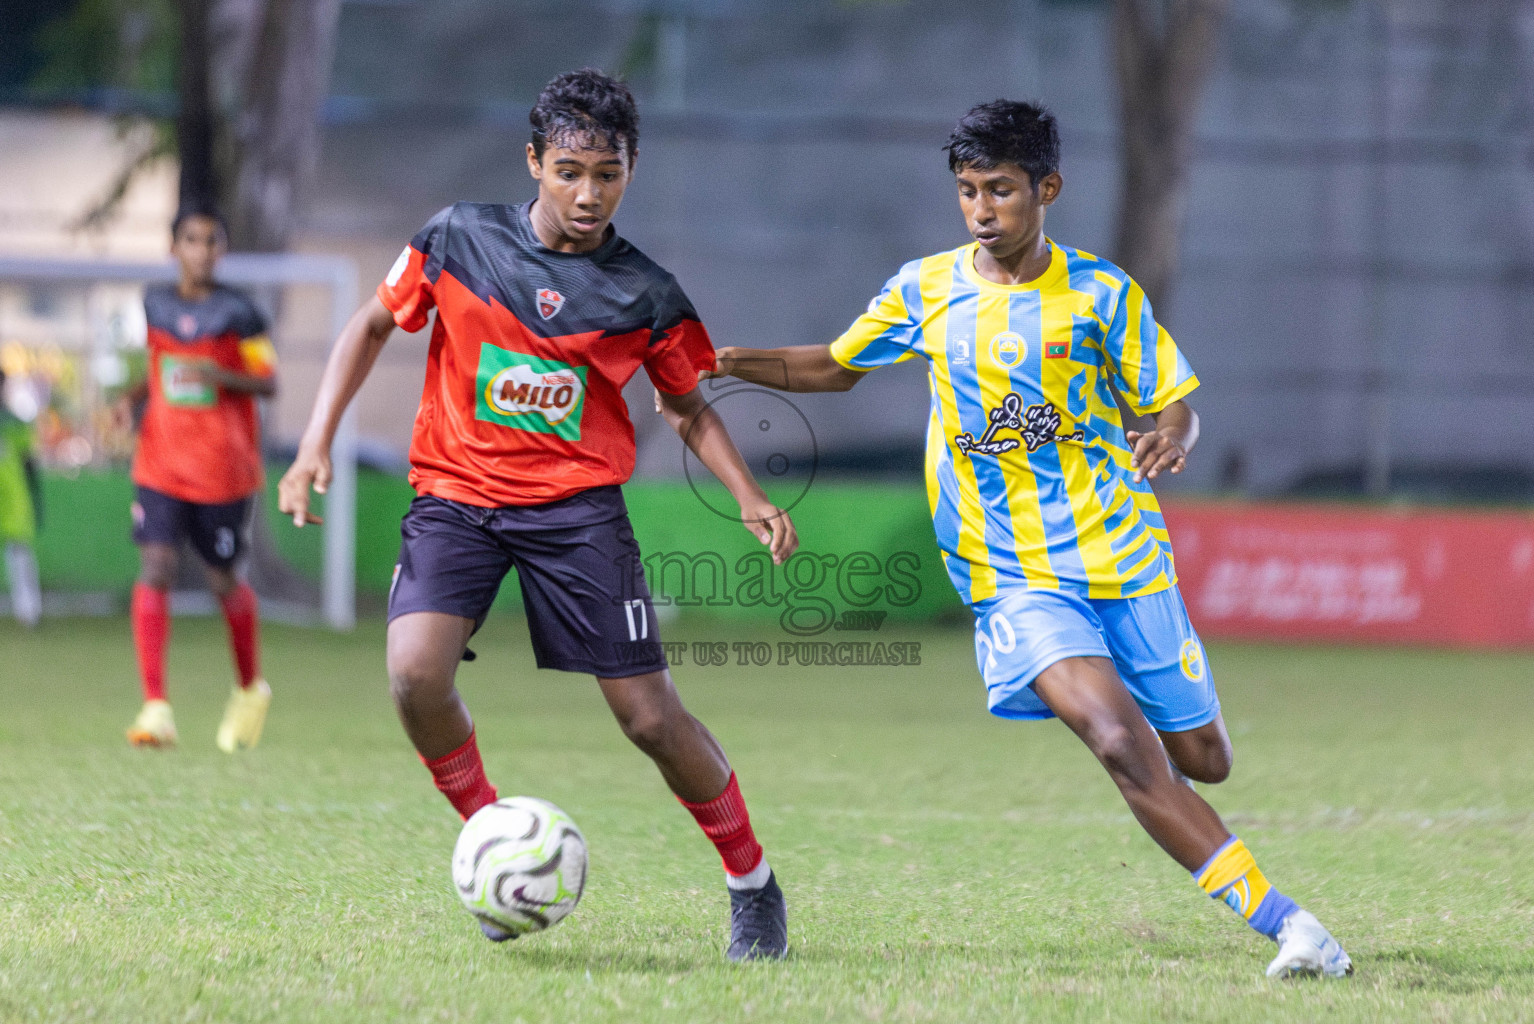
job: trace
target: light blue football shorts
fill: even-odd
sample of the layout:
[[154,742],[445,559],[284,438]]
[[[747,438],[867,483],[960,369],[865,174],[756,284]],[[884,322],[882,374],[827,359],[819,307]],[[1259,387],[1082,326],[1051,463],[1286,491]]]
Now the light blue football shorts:
[[1159,731],[1173,732],[1191,730],[1214,720],[1220,709],[1201,641],[1191,624],[1176,586],[1154,594],[1126,599],[1089,599],[1069,591],[1005,589],[994,598],[973,605],[977,662],[987,688],[989,710],[1000,718],[1043,719],[1054,715],[1033,691],[1032,682],[1051,664],[1073,656],[1109,657],[1148,721]]

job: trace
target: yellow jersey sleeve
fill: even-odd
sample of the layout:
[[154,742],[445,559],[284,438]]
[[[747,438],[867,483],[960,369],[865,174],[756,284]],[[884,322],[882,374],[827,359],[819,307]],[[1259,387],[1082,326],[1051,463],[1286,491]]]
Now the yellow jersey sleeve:
[[1196,389],[1200,381],[1168,332],[1155,320],[1149,300],[1139,285],[1127,276],[1104,341],[1104,349],[1113,377],[1126,402],[1136,414],[1145,415],[1157,412]]
[[277,365],[277,355],[269,336],[262,334],[243,339],[239,345],[239,351],[246,372],[258,376],[271,376],[275,374]]
[[830,353],[836,362],[849,369],[864,371],[901,362],[918,355],[919,321],[908,305],[902,281],[904,274],[897,274],[870,303],[867,311],[854,322],[851,327],[831,344]]

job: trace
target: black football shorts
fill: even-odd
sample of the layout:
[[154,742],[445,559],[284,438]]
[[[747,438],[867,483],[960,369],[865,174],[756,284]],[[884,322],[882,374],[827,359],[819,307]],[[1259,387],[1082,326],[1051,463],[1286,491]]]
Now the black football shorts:
[[133,526],[132,537],[135,544],[158,543],[177,547],[184,537],[208,565],[220,569],[229,569],[242,557],[249,544],[249,533],[253,500],[249,497],[226,503],[208,504],[185,501],[146,487],[136,485],[132,513]]
[[424,611],[451,614],[483,623],[507,573],[516,568],[537,665],[541,668],[587,673],[606,678],[624,678],[667,668],[640,556],[620,488],[606,485],[542,505],[486,508],[426,495],[415,498],[402,522],[402,545],[390,592],[388,618]]

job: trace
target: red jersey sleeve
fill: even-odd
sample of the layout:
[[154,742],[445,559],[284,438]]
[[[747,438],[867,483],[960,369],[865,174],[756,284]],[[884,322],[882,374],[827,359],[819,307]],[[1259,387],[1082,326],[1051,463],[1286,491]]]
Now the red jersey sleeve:
[[451,206],[441,211],[429,221],[401,253],[377,290],[378,298],[392,313],[397,324],[406,331],[415,332],[425,325],[429,313],[435,306],[434,286],[441,270],[443,248],[452,210]]
[[668,293],[660,304],[644,364],[648,376],[659,390],[676,395],[686,394],[697,387],[698,372],[716,368],[715,351],[708,333],[690,302],[673,279],[669,284]]

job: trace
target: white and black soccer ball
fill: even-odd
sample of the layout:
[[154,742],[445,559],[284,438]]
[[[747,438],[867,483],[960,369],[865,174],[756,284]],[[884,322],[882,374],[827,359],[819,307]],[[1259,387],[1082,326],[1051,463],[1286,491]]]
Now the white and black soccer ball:
[[587,866],[587,849],[583,835],[570,816],[548,801],[524,796],[501,799],[480,809],[465,823],[452,855],[452,876],[458,892],[470,914],[514,936],[544,930],[566,917],[576,907],[584,888]]

